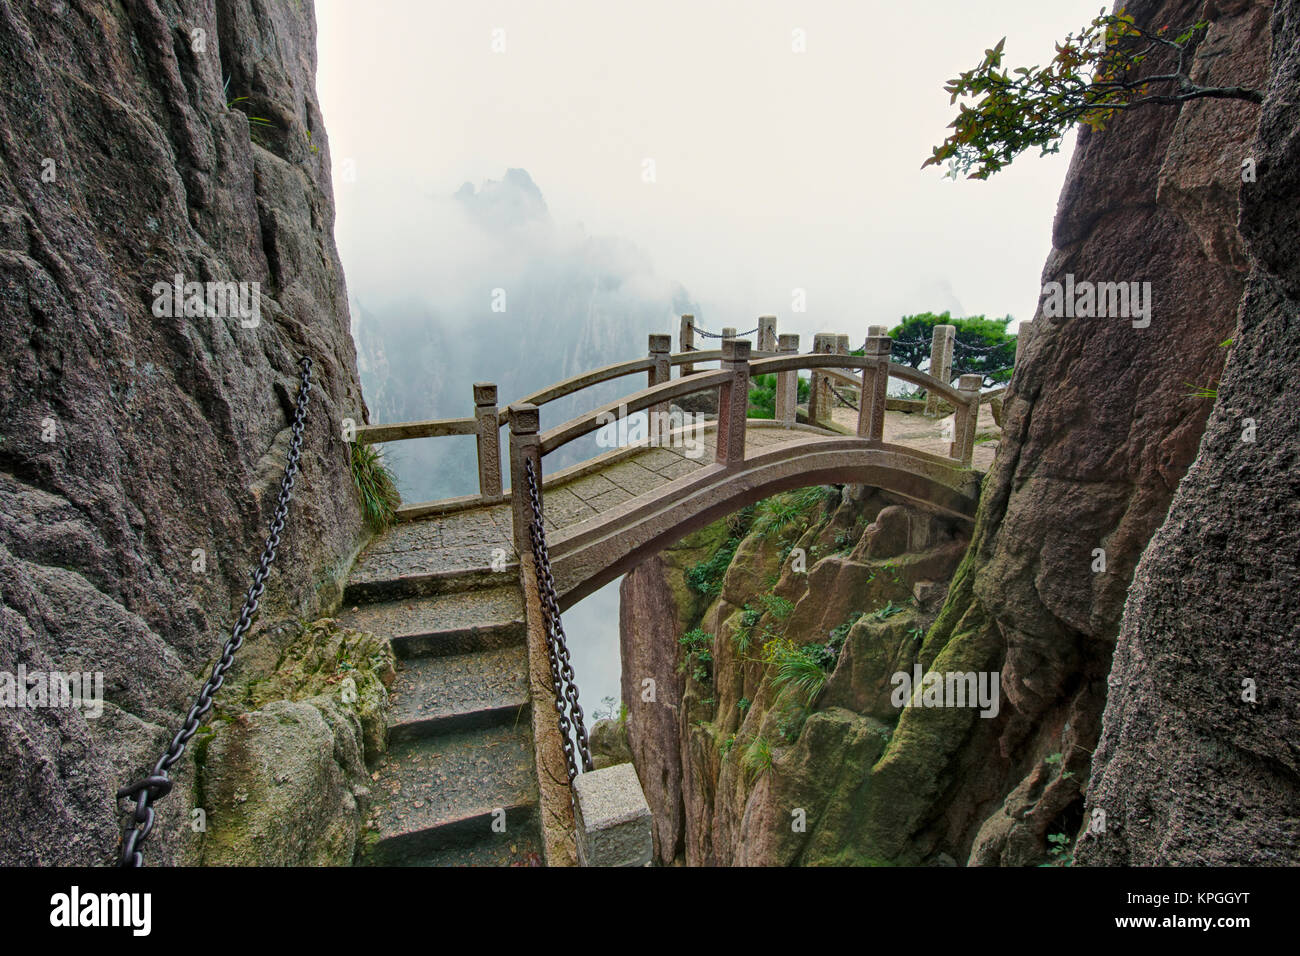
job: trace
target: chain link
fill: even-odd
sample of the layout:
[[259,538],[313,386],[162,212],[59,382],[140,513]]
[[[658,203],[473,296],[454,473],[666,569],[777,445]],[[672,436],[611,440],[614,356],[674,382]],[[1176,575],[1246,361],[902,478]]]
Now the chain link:
[[1013,342],[996,343],[986,347],[975,346],[964,343],[959,340],[954,340],[954,347],[956,351],[974,354],[987,354],[999,351],[1005,349],[1014,349],[1015,343]]
[[295,479],[299,470],[303,431],[309,402],[312,362],[308,356],[301,359],[300,387],[291,433],[290,447],[276,507],[264,548],[241,612],[219,659],[190,709],[182,726],[149,774],[117,790],[117,799],[133,798],[136,803],[131,820],[123,836],[119,865],[123,867],[143,867],[142,847],[155,826],[155,812],[151,803],[156,803],[170,792],[173,786],[169,771],[180,760],[188,743],[197,732],[202,719],[214,705],[214,696],[224,683],[225,677],[253,622],[284,528]]
[[839,391],[833,383],[828,379],[824,379],[831,391],[841,403],[856,411],[860,410],[858,404],[854,402]]
[[[577,756],[581,758],[583,772],[593,770],[583,711],[578,701],[578,691],[561,618],[545,535],[537,476],[532,459],[526,458],[525,475],[531,513],[529,532],[537,573],[539,594],[547,636],[548,655],[556,710],[570,783],[578,776]],[[574,743],[576,737],[578,753],[575,758]]]
[[759,327],[743,332],[739,332],[732,336],[725,336],[719,333],[709,332],[698,326],[695,326],[695,331],[703,337],[715,339],[720,339],[728,337],[741,338],[759,332]]

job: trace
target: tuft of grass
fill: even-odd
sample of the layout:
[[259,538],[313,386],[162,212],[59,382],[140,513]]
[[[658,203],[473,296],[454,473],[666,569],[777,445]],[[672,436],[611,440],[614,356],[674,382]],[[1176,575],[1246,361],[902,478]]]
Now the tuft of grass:
[[773,757],[770,743],[765,737],[759,736],[754,739],[746,749],[743,755],[741,763],[746,774],[751,780],[762,774],[771,770],[773,763]]
[[826,500],[826,493],[820,485],[777,495],[759,502],[756,507],[756,514],[751,531],[764,539],[779,537],[795,520],[805,515]]
[[764,647],[764,662],[775,667],[772,683],[775,689],[790,685],[810,706],[824,687],[829,670],[833,669],[838,658],[838,649],[827,645],[813,643],[799,646],[786,638],[770,640]]
[[382,531],[393,523],[395,516],[395,509],[400,505],[401,499],[390,472],[384,462],[380,451],[372,446],[352,443],[350,453],[350,468],[354,484],[358,491],[366,520],[376,531]]

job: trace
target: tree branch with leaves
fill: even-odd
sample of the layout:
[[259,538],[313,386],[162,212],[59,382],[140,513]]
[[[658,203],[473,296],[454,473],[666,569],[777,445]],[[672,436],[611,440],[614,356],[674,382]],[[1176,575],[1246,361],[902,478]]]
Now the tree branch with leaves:
[[[1056,44],[1056,56],[1044,67],[1003,68],[1005,37],[989,50],[980,64],[944,85],[960,112],[950,125],[953,131],[921,167],[948,163],[950,176],[965,174],[972,179],[987,179],[1029,148],[1038,147],[1043,156],[1058,152],[1065,133],[1079,122],[1099,132],[1119,112],[1151,105],[1177,105],[1197,99],[1224,99],[1262,103],[1262,91],[1239,86],[1205,86],[1193,81],[1189,73],[1196,48],[1211,24],[1203,20],[1175,33],[1167,25],[1154,31],[1139,25],[1123,9],[1111,15],[1103,12],[1086,27]],[[1153,75],[1141,75],[1142,64],[1163,53],[1169,64]]]

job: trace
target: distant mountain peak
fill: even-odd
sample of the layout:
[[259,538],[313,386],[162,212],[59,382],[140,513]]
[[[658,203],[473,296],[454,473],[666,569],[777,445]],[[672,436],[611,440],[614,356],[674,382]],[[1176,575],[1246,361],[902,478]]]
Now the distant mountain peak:
[[518,226],[533,222],[549,221],[550,215],[542,193],[527,171],[521,168],[508,168],[501,180],[486,180],[477,188],[467,180],[456,192],[453,197],[476,219],[483,225],[496,228]]

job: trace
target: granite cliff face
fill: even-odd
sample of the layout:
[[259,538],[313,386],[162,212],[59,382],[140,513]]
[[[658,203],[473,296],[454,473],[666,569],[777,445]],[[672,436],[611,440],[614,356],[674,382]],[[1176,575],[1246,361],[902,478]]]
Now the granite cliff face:
[[[1122,114],[1102,133],[1082,131],[1060,202],[1043,281],[1151,282],[1154,306],[1149,328],[1122,318],[1036,318],[1002,410],[1003,438],[986,480],[970,547],[916,656],[924,670],[1001,672],[1002,704],[996,719],[980,719],[970,710],[908,708],[885,737],[811,717],[803,733],[818,732],[806,747],[822,746],[819,762],[787,764],[769,786],[803,779],[814,793],[830,791],[814,836],[796,854],[771,850],[789,824],[778,815],[750,835],[759,851],[697,849],[704,840],[734,840],[710,813],[711,789],[727,787],[727,770],[707,766],[697,780],[683,770],[685,858],[689,861],[1024,864],[1049,860],[1049,835],[1068,841],[1078,832],[1129,583],[1198,449],[1212,401],[1193,396],[1193,386],[1212,386],[1220,377],[1252,259],[1268,258],[1271,278],[1253,280],[1247,303],[1257,323],[1276,331],[1289,288],[1278,223],[1293,231],[1294,146],[1280,104],[1295,100],[1293,76],[1273,93],[1275,140],[1251,146],[1260,107],[1239,102],[1207,101]],[[1271,3],[1139,0],[1124,5],[1142,23],[1156,26],[1214,20],[1195,55],[1197,79],[1262,87],[1268,74]],[[1134,679],[1110,720],[1116,773],[1094,799],[1116,805],[1128,739],[1150,758],[1168,738],[1137,719],[1170,714],[1192,677],[1156,688],[1137,674],[1156,647],[1180,668],[1200,657],[1177,652],[1175,633],[1141,631],[1135,603],[1130,637],[1118,665],[1119,685]],[[1260,405],[1256,417],[1290,438],[1252,452],[1273,454],[1258,478],[1261,490],[1286,487],[1284,464],[1295,456],[1284,396],[1296,381],[1279,356],[1261,357],[1277,337],[1233,350],[1266,365],[1242,397]],[[642,780],[652,792],[692,761],[674,755],[673,732],[695,718],[687,687],[680,714],[631,715],[629,729]],[[1269,185],[1284,201],[1249,198],[1243,226],[1268,252],[1249,254],[1236,227],[1243,162],[1254,148],[1274,163]],[[1268,764],[1268,779],[1294,794],[1294,749],[1248,733],[1242,752]],[[1242,510],[1259,521],[1252,542],[1273,527],[1294,491]],[[811,574],[807,602],[836,605],[841,581]],[[1213,568],[1184,553],[1181,567],[1196,566],[1204,602],[1223,594]],[[648,609],[660,571],[650,567],[624,594]],[[1216,466],[1221,480],[1244,473],[1251,450],[1238,448]],[[1285,667],[1274,636],[1254,644],[1258,666]],[[1207,471],[1197,533],[1216,535]],[[1213,766],[1225,810],[1234,758]],[[878,718],[861,695],[845,707],[851,722]],[[1203,715],[1215,734],[1237,726],[1207,705]],[[1160,789],[1168,768],[1152,767],[1145,776],[1150,796]],[[1173,615],[1181,603],[1167,592],[1145,597]],[[1244,570],[1265,559],[1265,543],[1240,559]],[[1274,570],[1264,586],[1267,596],[1281,590],[1282,573]],[[1295,688],[1289,677],[1271,685],[1272,700]],[[1287,801],[1265,801],[1280,828]],[[1116,860],[1131,851],[1122,840],[1116,850],[1094,855]],[[1180,564],[1152,562],[1167,579]],[[1295,34],[1282,16],[1274,39]],[[1259,630],[1264,610],[1241,616]],[[1223,630],[1204,626],[1196,642]],[[1160,815],[1141,804],[1143,821]]]
[[[912,672],[921,644],[969,540],[960,523],[873,490],[858,487],[814,489],[778,496],[682,540],[629,573],[621,585],[622,678],[628,745],[654,816],[656,859],[693,865],[808,865],[870,862],[845,837],[859,787],[893,735],[900,709],[891,702],[893,673]],[[815,694],[780,675],[791,666],[818,685]]]
[[[315,27],[312,6],[288,0],[138,0],[115,5],[86,0],[0,3],[0,262],[0,357],[7,371],[0,381],[0,671],[103,671],[105,707],[96,720],[75,709],[0,709],[1,863],[61,864],[107,862],[115,851],[122,823],[113,792],[153,761],[170,738],[233,621],[265,534],[284,461],[300,356],[314,360],[312,401],[304,442],[303,469],[262,612],[263,622],[312,616],[338,598],[339,576],[363,537],[339,431],[343,417],[364,418],[340,265],[333,242],[329,149],[314,91]],[[156,285],[178,274],[187,282],[259,283],[261,314],[175,315],[155,309]],[[150,863],[195,858],[191,808],[201,807],[190,752],[148,847]],[[318,742],[302,758],[328,764],[335,740],[315,726]]]
[[[1240,229],[1251,270],[1218,396],[1195,462],[1177,489],[1166,520],[1139,563],[1119,634],[1077,859],[1082,863],[1108,865],[1240,864],[1295,865],[1300,858],[1300,674],[1296,662],[1300,545],[1300,269],[1296,256],[1300,209],[1300,2],[1279,0],[1272,24],[1272,66],[1257,135],[1248,152],[1257,167],[1256,180],[1242,183]],[[1087,824],[1104,813],[1105,830]]]

